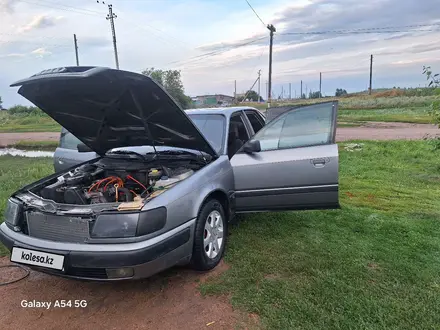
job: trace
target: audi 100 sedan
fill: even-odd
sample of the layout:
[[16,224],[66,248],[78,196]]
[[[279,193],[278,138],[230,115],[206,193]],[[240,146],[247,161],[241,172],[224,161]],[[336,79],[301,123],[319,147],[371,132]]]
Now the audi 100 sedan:
[[[0,227],[0,240],[11,252],[11,261],[27,265],[36,270],[67,277],[94,280],[116,280],[144,278],[175,265],[189,264],[197,270],[210,270],[219,263],[225,251],[229,223],[237,213],[268,211],[338,208],[338,148],[335,142],[337,102],[329,102],[287,109],[267,124],[258,110],[246,107],[182,110],[166,92],[149,77],[137,73],[98,67],[66,67],[44,71],[11,85],[20,87],[18,92],[54,119],[77,139],[76,154],[96,153],[96,157],[65,168],[61,166],[56,173],[24,187],[12,194],[7,202],[4,220]],[[68,164],[68,156],[57,160]]]

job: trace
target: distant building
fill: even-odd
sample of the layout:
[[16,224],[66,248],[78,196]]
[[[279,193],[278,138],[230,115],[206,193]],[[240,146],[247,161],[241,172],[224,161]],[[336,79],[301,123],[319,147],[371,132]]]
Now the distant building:
[[225,106],[232,105],[234,102],[234,98],[235,97],[226,95],[220,94],[217,94],[213,95],[205,95],[193,97],[192,98],[193,103],[198,107],[205,106]]

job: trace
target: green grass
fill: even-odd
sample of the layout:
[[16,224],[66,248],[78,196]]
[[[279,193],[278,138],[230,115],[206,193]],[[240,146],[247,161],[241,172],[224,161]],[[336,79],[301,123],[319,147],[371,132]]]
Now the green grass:
[[[434,100],[438,99],[438,96],[410,96],[380,97],[364,95],[358,95],[360,96],[348,97],[329,97],[318,99],[297,99],[289,101],[285,100],[286,101],[274,100],[272,103],[272,107],[292,104],[296,105],[301,104],[312,104],[322,102],[337,100],[339,101],[339,109],[379,109],[402,108],[410,108],[429,107]],[[258,103],[248,102],[243,104],[255,107],[261,110],[265,110],[267,107],[267,103]]]
[[[8,156],[0,156],[0,223],[3,222],[3,214],[8,197],[15,191],[24,186],[53,173],[53,158],[31,158]],[[0,255],[8,254],[6,248],[0,243]]]
[[4,112],[0,112],[0,133],[19,132],[60,132],[61,126],[48,116],[22,115],[12,115]]
[[[437,329],[440,321],[440,153],[432,151],[427,141],[362,142],[364,147],[359,151],[349,152],[344,149],[345,144],[340,144],[340,192],[342,210],[270,213],[251,215],[232,228],[225,259],[231,268],[221,275],[201,284],[202,294],[227,294],[235,308],[260,315],[262,327],[269,329]],[[5,156],[0,158],[0,214],[2,214],[8,195],[20,187],[52,172],[52,160]]]
[[433,122],[427,111],[429,107],[410,107],[406,108],[396,108],[380,109],[362,110],[358,109],[354,110],[338,110],[338,120],[345,122],[368,121],[398,122],[419,123],[429,123]]
[[262,327],[270,329],[437,329],[440,321],[440,153],[432,151],[426,141],[395,141],[391,142],[365,142],[362,151],[347,152],[341,143],[340,162],[340,190],[341,210],[273,213],[250,215],[232,229],[225,258],[231,268],[220,276],[201,285],[202,294],[227,294],[235,307],[260,316]]
[[57,141],[30,141],[25,140],[21,141],[18,141],[17,143],[6,146],[8,147],[26,150],[55,150],[58,146],[59,142]]

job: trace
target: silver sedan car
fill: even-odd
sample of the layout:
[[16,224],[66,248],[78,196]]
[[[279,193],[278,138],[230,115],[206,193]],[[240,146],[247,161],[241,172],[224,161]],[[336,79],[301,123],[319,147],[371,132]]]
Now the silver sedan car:
[[97,67],[66,67],[44,71],[12,85],[20,86],[19,93],[40,108],[64,127],[60,142],[70,140],[72,154],[58,152],[56,173],[24,187],[12,194],[7,203],[4,222],[0,227],[0,241],[11,250],[11,261],[27,265],[36,270],[67,277],[94,280],[116,280],[144,278],[175,265],[189,264],[197,270],[210,270],[219,263],[225,251],[229,223],[237,213],[268,211],[338,208],[338,148],[335,141],[337,102],[330,102],[286,109],[267,124],[258,110],[248,107],[201,109],[183,111],[164,90],[149,77],[136,73]]

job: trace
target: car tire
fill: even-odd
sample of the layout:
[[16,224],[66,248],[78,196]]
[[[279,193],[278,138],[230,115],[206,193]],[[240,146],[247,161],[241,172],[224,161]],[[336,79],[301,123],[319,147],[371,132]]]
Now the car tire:
[[217,199],[212,199],[205,202],[201,208],[197,217],[194,238],[194,243],[191,264],[192,268],[203,271],[211,270],[218,265],[223,256],[225,250],[227,234],[228,234],[228,222],[221,204]]

